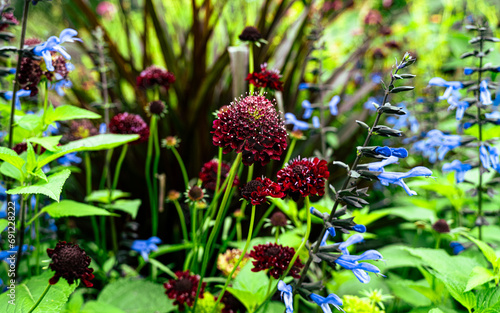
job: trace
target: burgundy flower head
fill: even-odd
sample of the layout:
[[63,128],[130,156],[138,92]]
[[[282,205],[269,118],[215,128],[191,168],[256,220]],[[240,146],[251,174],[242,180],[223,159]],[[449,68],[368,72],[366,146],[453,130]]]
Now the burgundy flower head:
[[44,73],[47,78],[51,81],[55,80],[59,80],[66,79],[69,73],[69,72],[66,59],[62,56],[58,55],[54,55],[52,59],[54,70],[53,72],[47,71]]
[[[223,296],[220,302],[224,304],[224,308],[222,309],[221,313],[242,313],[246,312],[246,309],[244,305],[235,297],[230,293],[226,291]],[[217,300],[217,297],[215,297],[215,300]]]
[[277,227],[283,227],[287,226],[288,219],[284,213],[280,211],[277,211],[271,216],[270,221],[272,226]]
[[261,64],[261,71],[248,74],[246,80],[251,84],[257,87],[262,88],[267,88],[279,91],[283,91],[283,84],[280,80],[281,75],[280,75],[278,70],[267,70],[267,63]]
[[148,126],[140,116],[135,114],[130,114],[126,112],[124,113],[120,113],[114,116],[111,120],[109,124],[109,132],[116,134],[137,134],[141,137],[135,141],[130,143],[141,143],[147,141],[149,137],[150,131]]
[[157,100],[149,103],[147,107],[147,111],[151,114],[159,115],[163,115],[166,111],[166,107],[163,101],[159,100]]
[[[28,145],[27,147],[27,142],[23,142],[15,145],[12,149],[19,155],[26,151],[27,151]],[[40,146],[36,144],[33,146],[35,152],[39,152],[37,151],[40,150],[40,154],[42,154],[47,150],[42,146]]]
[[440,233],[448,233],[450,232],[450,228],[447,222],[443,219],[439,219],[439,220],[435,222],[432,226],[432,228],[436,231]]
[[286,139],[287,133],[282,119],[276,110],[272,102],[262,96],[248,96],[232,103],[225,110],[218,112],[218,117],[213,123],[213,144],[223,148],[223,152],[227,153],[233,150],[242,154],[242,162],[247,166],[259,161],[264,166],[272,160],[279,160],[281,155],[287,146]]
[[0,23],[0,32],[2,32],[6,30],[9,26],[13,25],[17,25],[20,23],[19,22],[11,11],[9,12],[4,12],[1,14]]
[[[273,243],[267,243],[269,244],[254,246],[254,250],[252,250],[249,255],[256,261],[252,261],[254,267],[251,271],[256,272],[269,269],[269,275],[277,279],[286,271],[295,253],[294,248],[280,245]],[[293,278],[300,278],[299,272],[304,265],[300,262],[300,257],[296,259],[289,273]]]
[[277,176],[277,182],[282,188],[284,192],[292,197],[292,199],[297,200],[300,196],[304,197],[312,195],[316,195],[323,196],[325,191],[325,181],[329,178],[329,173],[326,161],[316,158],[306,159],[302,159],[298,158],[293,160],[284,168],[278,171]]
[[57,283],[61,277],[67,280],[69,284],[73,284],[76,279],[80,279],[84,283],[86,287],[91,287],[94,285],[89,281],[94,278],[93,269],[89,268],[91,261],[90,257],[86,253],[85,251],[76,244],[59,241],[59,242],[54,249],[47,249],[47,254],[52,260],[49,266],[55,273],[53,277],[48,281],[52,285]]
[[38,87],[37,87],[45,73],[40,66],[41,61],[32,59],[28,57],[23,57],[21,63],[19,74],[17,75],[19,84],[20,84],[21,88],[27,90],[31,91],[30,96],[34,96],[38,94]]
[[252,26],[247,26],[239,36],[238,38],[243,41],[247,41],[254,42],[258,41],[263,38],[261,33],[260,33],[258,29]]
[[[210,191],[215,192],[218,166],[219,162],[215,159],[205,163],[202,168],[199,174],[199,178],[201,179],[203,187]],[[225,180],[228,176],[230,171],[230,165],[226,162],[223,161],[221,165],[221,180],[220,184],[222,185]],[[233,187],[239,185],[239,179],[237,175],[236,175],[233,183]]]
[[164,87],[167,91],[170,87],[170,85],[174,83],[176,79],[174,74],[164,69],[160,68],[156,66],[151,66],[143,70],[140,74],[136,80],[137,87],[144,89],[148,89],[157,86]]
[[[200,275],[191,275],[188,269],[184,272],[180,271],[174,272],[178,279],[172,279],[163,284],[166,289],[166,293],[170,299],[175,299],[174,305],[178,305],[181,312],[185,310],[184,303],[186,303],[189,307],[193,306],[197,291],[198,286],[200,279]],[[199,298],[203,298],[204,289],[207,283],[202,283],[201,289],[199,294]]]
[[98,130],[90,120],[86,119],[81,119],[79,120],[75,120],[71,121],[69,132],[64,136],[66,141],[73,141],[82,139],[97,135],[99,132]]
[[282,198],[286,195],[281,191],[281,187],[279,185],[268,178],[261,178],[259,177],[254,180],[252,180],[240,189],[241,195],[245,200],[249,201],[253,205],[261,205],[267,201],[266,197],[268,196],[276,198]]

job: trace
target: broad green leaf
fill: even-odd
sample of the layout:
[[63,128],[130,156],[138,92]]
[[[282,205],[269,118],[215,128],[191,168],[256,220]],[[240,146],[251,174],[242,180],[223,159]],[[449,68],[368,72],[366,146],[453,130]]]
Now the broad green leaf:
[[163,245],[158,246],[158,250],[155,251],[150,254],[150,257],[153,258],[164,254],[178,251],[186,249],[191,249],[193,244],[189,243],[181,243],[183,244]]
[[83,295],[84,289],[77,289],[71,296],[66,306],[64,313],[80,313],[82,307],[84,303],[84,299]]
[[482,252],[485,257],[494,267],[498,266],[497,256],[496,256],[495,252],[489,245],[484,242],[474,238],[475,237],[469,236],[471,235],[464,234],[464,236],[468,238],[470,240],[475,243]]
[[101,117],[100,115],[91,111],[74,106],[70,105],[63,105],[58,107],[54,110],[48,110],[46,118],[45,123],[50,124],[56,121],[62,121],[78,119],[97,119]]
[[82,310],[77,312],[82,313],[100,313],[104,312],[109,313],[125,313],[127,312],[113,305],[104,302],[92,300],[87,302],[86,302]]
[[102,134],[74,141],[73,141],[64,146],[60,146],[60,150],[56,152],[47,151],[39,157],[38,162],[38,167],[40,168],[54,160],[60,157],[72,152],[83,151],[93,151],[111,149],[116,147],[138,139],[140,135],[131,135],[109,134]]
[[465,307],[470,310],[475,306],[476,302],[476,298],[473,292],[469,291],[465,292],[465,286],[458,280],[455,277],[444,275],[440,273],[435,273],[436,278],[440,279],[445,285],[448,290],[455,300],[456,300]]
[[378,210],[376,212],[380,214],[385,213],[388,215],[394,215],[402,218],[409,221],[426,220],[428,221],[436,219],[436,213],[430,209],[422,208],[414,206],[408,207],[394,208]]
[[[109,190],[96,190],[86,197],[85,200],[87,202],[93,202],[106,203],[106,204],[110,202],[110,199]],[[113,190],[111,197],[111,202],[121,198],[128,197],[130,196],[130,193],[124,192],[120,190]]]
[[46,182],[48,182],[47,176],[45,174],[42,169],[38,168],[40,169],[38,169],[32,174],[38,177]]
[[43,208],[43,211],[47,213],[52,217],[56,218],[70,216],[80,217],[85,216],[116,216],[118,215],[108,212],[107,210],[71,200],[61,200],[60,202],[56,202],[49,205]]
[[[34,304],[39,298],[48,284],[49,279],[55,274],[51,271],[47,271],[40,275],[27,280],[23,283],[16,286],[15,301],[15,305],[9,304],[9,293],[5,292],[0,295],[0,312],[11,313],[27,313]],[[36,309],[33,313],[56,312],[61,312],[70,295],[77,288],[77,283],[69,285],[65,279],[60,279],[58,283],[50,287],[50,289]]]
[[276,301],[271,301],[269,302],[268,302],[267,306],[263,306],[262,308],[257,311],[257,313],[278,312],[284,312],[286,308],[284,304],[284,303]]
[[111,204],[110,204],[103,206],[107,209],[115,210],[119,210],[127,213],[130,214],[133,219],[135,219],[142,201],[139,199],[135,199],[137,200],[118,200]]
[[434,308],[428,311],[430,312],[427,313],[444,313],[441,309],[437,308]]
[[32,145],[28,141],[27,146],[27,153],[26,170],[29,174],[30,173],[35,169],[36,165],[36,155]]
[[39,116],[34,114],[28,114],[24,116],[17,122],[18,126],[24,129],[29,131],[38,132],[42,131],[42,125],[43,127],[42,121],[42,117]]
[[489,269],[482,267],[479,266],[474,268],[470,275],[469,282],[468,280],[467,285],[465,291],[469,291],[476,287],[484,284],[494,279],[495,275]]
[[416,281],[412,281],[403,279],[392,273],[390,273],[390,278],[386,281],[395,296],[414,307],[427,306],[431,305],[431,301],[424,295],[420,291],[417,287],[424,287],[429,286],[425,280]]
[[383,248],[378,251],[383,255],[385,262],[378,263],[377,265],[382,272],[386,272],[388,269],[404,267],[417,267],[423,265],[422,259],[416,256],[412,255],[407,251],[405,246],[399,245],[391,245]]
[[251,312],[255,309],[257,305],[261,304],[266,298],[267,287],[269,279],[264,272],[252,272],[253,265],[249,261],[241,270],[237,277],[232,281],[232,286],[227,289],[246,307],[249,312]]
[[0,160],[4,161],[14,166],[18,169],[21,169],[25,162],[16,152],[11,149],[9,149],[5,147],[0,147]]
[[59,201],[60,195],[62,191],[62,188],[65,182],[72,172],[66,169],[59,172],[48,177],[48,182],[40,181],[33,185],[29,186],[21,186],[11,189],[6,192],[9,194],[42,194],[47,196],[56,201]]
[[486,313],[494,313],[500,311],[500,288],[496,287],[491,288],[479,290],[477,293],[477,299],[476,306],[477,312]]
[[174,310],[173,301],[169,299],[165,295],[165,290],[163,285],[140,279],[119,279],[116,281],[105,286],[97,298],[97,302],[109,304],[128,313],[159,312],[170,312]]
[[58,146],[59,142],[62,137],[62,135],[58,136],[54,136],[40,137],[34,137],[27,140],[27,142],[35,143],[43,147],[47,150],[51,151],[55,151],[60,150]]
[[24,176],[21,174],[23,174],[20,169],[17,168],[13,165],[9,163],[5,162],[3,162],[0,166],[0,172],[4,175],[13,178],[18,181],[22,181],[24,180]]
[[0,233],[4,231],[8,225],[9,221],[6,219],[0,219]]

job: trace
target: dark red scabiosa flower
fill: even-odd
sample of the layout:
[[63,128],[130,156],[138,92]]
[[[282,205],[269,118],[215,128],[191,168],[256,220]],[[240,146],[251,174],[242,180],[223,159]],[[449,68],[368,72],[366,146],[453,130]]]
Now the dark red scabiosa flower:
[[329,178],[329,173],[326,161],[316,158],[302,159],[300,157],[293,160],[284,168],[278,171],[277,176],[277,182],[282,188],[283,192],[291,196],[296,202],[300,196],[304,197],[312,195],[316,195],[323,196],[325,191],[325,181]]
[[[200,275],[191,275],[188,269],[184,272],[180,271],[174,272],[178,279],[172,279],[163,284],[166,290],[166,293],[170,299],[175,299],[174,304],[179,306],[179,310],[183,312],[185,308],[183,304],[187,304],[189,307],[193,306],[197,291],[198,286],[200,279]],[[199,295],[199,298],[203,298],[204,289],[206,285],[203,281]]]
[[[19,155],[26,151],[28,147],[26,142],[22,142],[15,145],[12,149]],[[42,154],[47,150],[42,146],[40,146],[36,144],[33,147],[35,152],[38,153],[38,150],[40,150],[40,154]]]
[[285,214],[280,211],[278,211],[273,214],[270,219],[271,225],[275,227],[286,227],[287,225],[288,220]]
[[141,72],[139,76],[137,77],[136,82],[137,87],[144,89],[149,89],[155,87],[153,86],[157,86],[164,87],[167,91],[170,87],[170,85],[174,83],[176,79],[174,74],[166,70],[156,66],[150,66]]
[[[254,259],[253,263],[254,267],[251,271],[256,272],[269,269],[269,275],[277,279],[286,271],[295,253],[294,248],[280,245],[273,243],[267,243],[269,244],[254,246],[254,250],[250,252],[249,256]],[[300,278],[300,269],[305,266],[301,262],[299,256],[296,260],[289,273],[293,278]]]
[[[244,305],[235,297],[230,293],[226,291],[223,296],[220,302],[224,304],[224,308],[222,309],[221,313],[242,313],[246,312],[246,309]],[[217,297],[214,298],[217,300]]]
[[130,143],[141,143],[147,141],[149,137],[150,131],[148,126],[140,116],[135,114],[130,114],[126,112],[124,113],[120,113],[112,118],[109,124],[109,132],[116,134],[137,134],[141,137],[135,141]]
[[187,198],[186,201],[191,201],[195,202],[198,201],[202,201],[205,195],[204,190],[198,186],[196,185],[195,185],[191,187],[190,188],[186,193]]
[[[204,188],[210,191],[215,192],[217,176],[218,167],[219,161],[215,159],[205,163],[202,168],[199,174],[200,179]],[[223,161],[221,165],[221,180],[220,184],[222,185],[225,180],[228,176],[230,171],[230,165],[226,162]],[[239,179],[237,175],[236,175],[233,183],[233,187],[239,185]]]
[[52,58],[52,63],[54,67],[54,71],[52,72],[48,71],[44,72],[45,75],[49,81],[54,81],[54,79],[57,81],[62,80],[67,78],[70,71],[68,68],[68,64],[73,65],[69,63],[67,63],[66,59],[62,56],[54,54]]
[[245,200],[249,201],[253,205],[261,205],[267,201],[266,197],[268,196],[276,198],[282,198],[286,195],[281,191],[280,185],[279,185],[268,178],[261,178],[259,177],[254,180],[252,180],[240,189],[241,195]]
[[13,25],[17,25],[20,23],[19,22],[11,11],[9,12],[4,12],[1,14],[0,23],[0,32],[2,32],[6,30],[9,26]]
[[69,284],[73,284],[76,279],[80,279],[84,283],[86,287],[91,287],[94,285],[89,281],[94,278],[93,269],[89,268],[91,261],[90,257],[86,253],[85,251],[76,244],[59,241],[59,242],[54,249],[47,249],[47,254],[53,260],[48,267],[55,272],[54,276],[48,281],[52,285],[57,283],[61,277],[67,280]]
[[38,94],[38,89],[37,87],[41,80],[45,72],[44,72],[40,66],[40,60],[35,60],[28,57],[23,57],[21,63],[19,74],[17,75],[20,86],[23,89],[31,91],[30,96],[34,96]]
[[86,119],[79,120],[75,120],[71,121],[70,127],[68,133],[64,135],[65,141],[73,141],[82,139],[97,135],[99,132],[98,130],[90,120]]
[[146,108],[146,110],[150,115],[152,114],[160,116],[162,116],[167,112],[166,107],[164,102],[160,100],[158,100],[150,102]]
[[432,226],[432,228],[436,231],[440,233],[448,233],[450,232],[450,228],[447,222],[443,219],[439,219],[439,220],[435,222]]
[[247,26],[242,32],[239,36],[238,38],[243,41],[256,42],[263,38],[261,34],[258,29],[252,26]]
[[381,23],[382,21],[382,16],[378,10],[372,9],[367,14],[364,19],[364,23],[367,25],[376,25]]
[[251,84],[259,88],[267,88],[279,91],[283,91],[283,82],[280,81],[281,76],[278,70],[267,70],[267,63],[261,64],[261,71],[248,74],[246,80]]
[[242,162],[246,165],[250,165],[256,162],[259,162],[264,166],[272,160],[279,160],[281,155],[287,146],[286,138],[287,134],[284,124],[284,122],[276,110],[272,102],[267,99],[263,96],[248,96],[232,103],[226,110],[219,111],[217,118],[213,123],[213,144],[223,148],[223,152],[227,153],[233,150],[242,154]]

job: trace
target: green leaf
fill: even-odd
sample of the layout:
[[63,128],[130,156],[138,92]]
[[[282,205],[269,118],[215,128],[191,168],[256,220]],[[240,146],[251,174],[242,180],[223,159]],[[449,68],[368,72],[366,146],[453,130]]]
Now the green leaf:
[[97,119],[101,117],[100,115],[91,111],[74,106],[70,105],[63,105],[58,107],[54,110],[49,110],[46,117],[45,122],[46,124],[50,124],[56,121],[62,121],[78,119]]
[[[157,312],[170,312],[174,310],[173,301],[169,299],[165,295],[165,290],[163,286],[146,280],[130,279],[119,279],[116,281],[105,286],[99,295],[97,301],[101,303],[105,303],[113,306],[125,312],[130,313]],[[100,312],[104,312],[102,309]]]
[[494,250],[487,244],[486,243],[475,238],[467,234],[463,235],[470,240],[475,243],[482,252],[485,257],[493,266],[493,267],[497,267],[498,265],[497,257]]
[[262,308],[257,311],[257,313],[278,312],[284,312],[286,308],[284,304],[282,302],[272,301],[268,303],[267,306],[263,306]]
[[0,219],[0,233],[3,232],[8,225],[9,221],[6,219]]
[[36,165],[36,155],[32,145],[28,141],[27,146],[27,153],[26,170],[29,174],[30,173],[35,169]]
[[18,181],[23,181],[23,176],[21,170],[17,168],[13,165],[9,163],[5,162],[0,165],[0,172],[4,175],[13,178]]
[[[496,287],[491,288],[479,290],[477,294],[477,303],[476,307],[477,311],[475,312],[488,313],[494,313],[500,311],[500,288]],[[496,311],[493,309],[497,309]]]
[[117,216],[117,215],[100,208],[71,200],[61,200],[60,202],[56,202],[44,207],[42,211],[48,213],[52,217],[56,218],[70,216],[80,217],[85,216]]
[[387,283],[391,289],[394,295],[414,307],[426,306],[431,305],[431,301],[423,294],[421,292],[417,287],[425,287],[429,284],[424,280],[416,281],[412,281],[403,279],[392,273],[390,273],[390,279],[387,280]]
[[42,129],[43,124],[42,123],[42,117],[39,116],[34,114],[28,114],[24,116],[17,122],[18,126],[26,130],[35,132],[40,132]]
[[5,147],[0,147],[0,160],[4,161],[14,166],[18,169],[21,169],[25,162],[21,157],[19,157],[17,153],[11,149],[9,149]]
[[54,160],[71,152],[84,151],[94,151],[111,149],[129,142],[136,141],[139,137],[139,135],[131,135],[109,134],[102,134],[74,141],[73,141],[64,146],[60,146],[60,150],[56,152],[47,151],[39,157],[38,166],[40,168]]
[[56,201],[59,201],[60,195],[62,191],[62,188],[65,182],[72,172],[66,169],[59,172],[48,177],[48,182],[40,181],[33,185],[29,186],[21,186],[11,189],[6,192],[9,194],[42,194],[47,196]]
[[388,215],[394,215],[402,218],[408,221],[428,220],[426,221],[436,220],[436,213],[430,209],[422,208],[414,206],[407,207],[394,208],[378,210],[376,212],[380,214],[385,213]]
[[86,301],[85,305],[81,311],[77,311],[80,313],[100,313],[104,312],[109,313],[125,313],[127,312],[113,305],[99,301],[96,301],[92,300],[87,302]]
[[[86,202],[90,202],[109,203],[109,190],[96,190],[86,197],[85,200]],[[113,190],[111,200],[112,202],[120,198],[129,197],[131,193],[124,192],[120,190]]]
[[48,180],[45,174],[42,169],[38,168],[40,169],[38,169],[32,174],[38,177],[46,182],[48,182]]
[[[5,292],[0,295],[0,312],[11,313],[25,313],[29,311],[42,294],[48,284],[49,279],[53,276],[54,272],[50,271],[47,271],[40,275],[27,280],[23,283],[16,286],[15,301],[15,305],[11,304],[7,301],[11,300],[9,296],[9,292]],[[71,293],[76,289],[77,285],[76,283],[69,285],[65,279],[60,279],[58,283],[50,287],[50,289],[36,309],[33,313],[56,312],[61,312]]]
[[479,266],[474,268],[470,275],[465,291],[469,291],[476,287],[488,282],[494,279],[496,277],[495,276],[489,269],[482,267]]
[[430,312],[427,313],[444,313],[441,309],[437,308],[434,308],[428,311]]
[[264,272],[252,272],[253,265],[249,261],[242,269],[232,283],[232,287],[228,287],[227,290],[232,294],[246,307],[249,312],[253,311],[257,305],[261,304],[266,298],[267,286],[270,280]]
[[62,135],[58,136],[54,136],[40,137],[34,137],[27,140],[27,142],[35,143],[43,147],[47,150],[51,151],[55,151],[60,150],[58,146],[59,142],[62,137]]
[[135,199],[137,200],[118,200],[111,204],[110,204],[103,206],[107,209],[115,210],[119,210],[127,213],[130,214],[133,219],[136,219],[137,214],[142,201],[139,199]]
[[77,289],[71,296],[67,304],[66,305],[66,309],[63,313],[80,313],[82,307],[84,303],[84,296],[83,298],[84,289]]

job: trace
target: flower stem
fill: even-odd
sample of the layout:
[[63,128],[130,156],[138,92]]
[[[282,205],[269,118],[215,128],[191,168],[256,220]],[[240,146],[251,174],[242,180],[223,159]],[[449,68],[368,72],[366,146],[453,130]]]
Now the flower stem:
[[[238,241],[241,241],[242,239],[241,229],[242,229],[241,225],[241,221],[244,216],[245,210],[248,203],[247,200],[243,200],[241,204],[240,210],[242,218],[237,218],[237,235]],[[248,167],[247,182],[247,183],[251,181],[253,177],[254,164],[252,164]]]
[[181,225],[183,236],[185,242],[188,242],[189,240],[186,223],[185,220],[184,214],[178,200],[175,200],[173,201],[179,216],[180,222],[181,220]]
[[[158,122],[157,121],[155,132],[151,134],[153,136],[154,153],[153,168],[152,177],[151,177],[153,185],[153,194],[155,203],[155,207],[158,212],[160,205],[158,182],[158,169],[160,158],[160,153],[159,132]],[[157,120],[158,118],[154,113],[153,115]],[[159,90],[158,93],[159,95]]]
[[241,262],[245,257],[247,251],[250,245],[253,229],[255,218],[255,205],[253,205],[252,208],[250,223],[247,239],[243,250],[238,260],[234,266],[230,274],[229,274],[224,286],[220,293],[220,296],[218,297],[216,302],[212,311],[212,313],[214,313],[224,294],[231,280],[234,273],[238,268],[238,267]]
[[276,205],[273,203],[272,203],[262,217],[261,219],[260,217],[259,223],[258,223],[254,233],[256,235],[258,235],[259,232],[262,227],[263,223],[264,225],[265,220],[271,213],[274,209]]
[[[122,149],[121,153],[117,162],[117,163],[114,175],[112,187],[112,191],[116,189],[121,170],[122,165],[126,155],[128,148],[128,144],[125,144]],[[109,196],[112,198],[112,195]]]
[[156,203],[155,192],[153,191],[153,187],[151,177],[151,163],[153,155],[152,151],[153,147],[154,133],[156,132],[156,128],[157,120],[155,115],[151,116],[150,129],[151,134],[148,139],[147,153],[145,165],[145,175],[148,192],[149,199],[150,203],[151,214],[152,226],[152,235],[156,236],[157,232],[158,222],[158,213],[156,207]]
[[[483,166],[481,160],[481,148],[483,141],[481,113],[480,90],[480,86],[482,75],[483,57],[481,56],[478,58],[480,59],[478,75],[476,96],[477,118],[478,129],[479,137],[478,151],[479,161],[479,171],[478,173],[479,179],[477,191],[478,199],[478,209],[477,218],[481,219],[482,215],[482,192]],[[478,226],[478,239],[482,241],[482,221],[483,220],[479,220],[480,224]],[[483,47],[483,31],[480,30],[480,55],[482,55]]]
[[210,235],[206,246],[205,247],[203,258],[199,284],[198,287],[195,300],[192,311],[196,312],[195,310],[199,294],[201,289],[202,281],[205,275],[208,260],[211,250],[212,245],[218,231],[222,218],[222,216],[225,210],[224,209],[228,200],[231,189],[230,185],[232,185],[238,168],[242,158],[242,153],[238,153],[236,158],[231,168],[227,179],[228,185],[225,190],[223,198],[216,219],[215,224]]
[[282,168],[284,168],[290,160],[291,156],[296,144],[297,138],[293,138],[288,149],[287,153],[283,162]]
[[[85,172],[86,176],[86,193],[88,197],[91,194],[92,190],[92,172],[90,156],[89,152],[85,152],[84,155]],[[99,245],[100,243],[100,239],[98,225],[97,220],[95,216],[91,216],[91,221],[94,234],[95,243]]]
[[311,205],[309,200],[309,196],[306,196],[304,200],[305,200],[306,211],[307,217],[307,224],[306,233],[304,237],[304,239],[300,245],[297,249],[288,267],[283,276],[286,276],[293,266],[295,262],[299,256],[300,251],[303,249],[307,242],[310,235],[311,229],[311,216],[310,209]]
[[221,147],[219,147],[218,152],[218,161],[217,172],[216,185],[215,192],[217,193],[219,190],[220,185],[221,181],[221,174],[222,160],[222,156],[223,148]]
[[182,174],[186,188],[187,190],[189,187],[189,181],[186,168],[184,163],[176,148],[174,147],[171,148],[171,149],[179,164]]
[[[253,44],[251,43],[249,43],[249,74],[254,72],[254,61]],[[249,83],[249,89],[250,95],[253,95],[254,91],[254,87],[255,88],[253,84]]]
[[50,289],[50,287],[53,285],[49,284],[48,284],[41,295],[37,301],[31,308],[28,312],[29,313],[33,312],[38,306],[41,302]]

